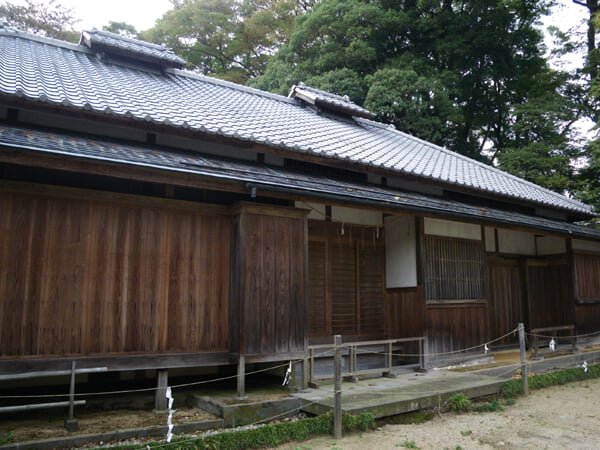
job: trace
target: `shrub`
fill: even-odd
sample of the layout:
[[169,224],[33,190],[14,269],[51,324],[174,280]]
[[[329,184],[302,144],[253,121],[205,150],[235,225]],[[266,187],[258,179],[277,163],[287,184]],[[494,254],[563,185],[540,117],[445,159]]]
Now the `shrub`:
[[492,401],[479,404],[474,407],[474,410],[478,412],[487,412],[502,411],[503,409],[499,401],[498,400],[494,400]]
[[452,411],[460,413],[462,412],[466,412],[470,410],[472,405],[470,399],[463,393],[457,393],[448,398],[448,402]]
[[[586,373],[582,367],[567,368],[563,370],[536,375],[528,377],[528,383],[529,389],[533,390],[556,385],[561,385],[569,382],[573,382],[593,378],[600,378],[600,363],[593,365],[589,365]],[[501,392],[504,399],[513,399],[518,395],[522,394],[523,392],[521,379],[507,381],[502,387]]]
[[[225,432],[193,439],[185,438],[177,438],[167,445],[162,441],[132,446],[117,447],[123,449],[133,449],[159,446],[158,447],[168,449],[219,449],[223,448],[230,449],[245,449],[271,447],[275,447],[283,443],[293,441],[302,441],[316,435],[333,433],[333,413],[291,422],[285,422],[267,425],[254,429],[232,432]],[[345,433],[368,430],[375,428],[375,421],[373,415],[369,413],[362,413],[355,416],[346,414],[342,416],[342,428]]]

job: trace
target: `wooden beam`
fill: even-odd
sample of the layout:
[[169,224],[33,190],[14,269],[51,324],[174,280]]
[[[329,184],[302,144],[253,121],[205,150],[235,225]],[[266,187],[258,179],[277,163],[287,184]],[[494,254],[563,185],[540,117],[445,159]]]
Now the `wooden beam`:
[[121,354],[97,356],[79,357],[35,358],[0,359],[0,374],[4,375],[25,373],[31,371],[41,372],[57,370],[61,371],[70,370],[72,361],[76,361],[78,369],[101,367],[106,367],[107,371],[154,370],[166,368],[182,368],[207,367],[232,364],[228,352],[207,352],[205,353],[136,355]]

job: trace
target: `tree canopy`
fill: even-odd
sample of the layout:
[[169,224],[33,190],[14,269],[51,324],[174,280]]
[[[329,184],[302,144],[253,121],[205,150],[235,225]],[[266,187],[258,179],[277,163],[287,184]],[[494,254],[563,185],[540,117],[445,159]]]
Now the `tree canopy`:
[[154,27],[141,33],[141,37],[152,42],[165,43],[188,61],[192,67],[207,75],[211,75],[243,83],[262,74],[270,57],[287,41],[296,16],[311,6],[311,2],[295,0],[172,0],[173,8],[157,21]]
[[51,0],[47,2],[29,0],[25,0],[25,5],[21,5],[8,2],[0,3],[0,19],[11,26],[21,30],[50,37],[73,42],[77,42],[79,34],[72,29],[79,20],[74,17],[72,9],[66,8],[56,2],[56,0]]

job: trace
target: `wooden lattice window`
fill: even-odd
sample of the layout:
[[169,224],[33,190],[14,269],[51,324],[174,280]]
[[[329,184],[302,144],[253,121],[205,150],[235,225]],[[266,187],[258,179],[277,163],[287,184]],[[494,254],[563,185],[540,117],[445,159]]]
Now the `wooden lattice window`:
[[422,269],[425,300],[430,303],[441,302],[480,302],[485,300],[486,274],[485,254],[481,241],[430,236],[423,236],[423,264]]

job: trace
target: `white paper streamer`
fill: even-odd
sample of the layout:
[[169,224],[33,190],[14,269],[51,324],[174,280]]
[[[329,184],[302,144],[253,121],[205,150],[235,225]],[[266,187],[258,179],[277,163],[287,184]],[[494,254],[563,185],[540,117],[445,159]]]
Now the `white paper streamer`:
[[489,347],[486,345],[488,344],[484,344],[484,351],[486,355],[489,351]]
[[169,414],[167,420],[168,430],[166,438],[167,443],[171,443],[170,442],[173,436],[172,430],[173,430],[172,418],[174,411],[172,408],[174,400],[173,396],[172,395],[172,391],[170,387],[167,387],[166,392],[166,397],[168,400],[168,408]]
[[582,366],[584,370],[585,374],[586,373],[588,372],[588,368],[587,361],[584,361]]
[[284,380],[282,384],[282,387],[284,387],[288,384],[292,371],[292,361],[290,361],[289,364],[288,368],[285,375]]
[[549,344],[549,347],[551,351],[555,351],[556,349],[556,343],[554,339],[552,338]]

